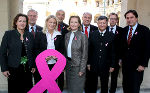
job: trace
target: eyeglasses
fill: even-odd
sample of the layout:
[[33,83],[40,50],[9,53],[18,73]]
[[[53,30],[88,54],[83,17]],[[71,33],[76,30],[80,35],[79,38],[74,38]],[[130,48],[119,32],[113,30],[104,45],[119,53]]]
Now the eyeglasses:
[[117,20],[117,18],[108,18],[111,20]]

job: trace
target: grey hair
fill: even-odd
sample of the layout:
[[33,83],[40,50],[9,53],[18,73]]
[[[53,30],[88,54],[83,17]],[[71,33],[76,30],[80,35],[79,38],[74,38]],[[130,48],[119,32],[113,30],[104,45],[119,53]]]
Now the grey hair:
[[27,13],[28,16],[29,12],[33,11],[34,13],[35,11],[38,16],[38,12],[36,10],[32,9],[30,9]]
[[93,15],[89,12],[85,12],[84,11],[83,16],[86,14],[88,14],[92,16]]

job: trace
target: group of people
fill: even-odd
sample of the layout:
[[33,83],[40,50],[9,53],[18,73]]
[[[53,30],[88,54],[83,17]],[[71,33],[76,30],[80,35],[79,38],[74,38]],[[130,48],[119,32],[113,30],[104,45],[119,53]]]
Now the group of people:
[[[58,51],[65,56],[67,61],[65,69],[61,74],[56,81],[61,91],[63,91],[64,85],[64,72],[66,72],[66,81],[67,89],[68,93],[83,93],[85,90],[85,93],[96,93],[97,89],[98,81],[98,76],[100,79],[101,93],[108,93],[115,93],[117,86],[117,80],[120,67],[122,67],[123,79],[123,89],[124,93],[139,93],[141,84],[143,80],[144,69],[148,66],[149,55],[150,51],[149,52],[150,45],[148,41],[150,38],[150,32],[148,28],[138,23],[138,13],[134,10],[130,10],[126,12],[124,16],[128,25],[124,28],[120,27],[117,24],[119,19],[117,14],[111,12],[108,18],[105,16],[99,16],[97,20],[97,27],[91,24],[92,14],[88,12],[83,13],[82,20],[82,24],[79,16],[70,16],[68,25],[62,21],[65,19],[65,11],[61,10],[57,11],[55,17],[54,15],[50,15],[46,18],[44,27],[37,26],[36,21],[38,17],[38,12],[32,9],[28,11],[27,15],[19,13],[14,19],[13,24],[13,30],[6,31],[1,42],[0,53],[1,70],[4,76],[8,78],[8,93],[27,93],[35,84],[42,79],[36,67],[35,60],[38,54],[47,49],[53,49]],[[49,56],[45,58],[47,63],[50,71],[58,60],[55,56]],[[108,89],[109,76],[111,76],[111,82],[110,89]],[[48,93],[45,89],[44,93]],[[34,81],[33,83],[33,79],[34,76]]]

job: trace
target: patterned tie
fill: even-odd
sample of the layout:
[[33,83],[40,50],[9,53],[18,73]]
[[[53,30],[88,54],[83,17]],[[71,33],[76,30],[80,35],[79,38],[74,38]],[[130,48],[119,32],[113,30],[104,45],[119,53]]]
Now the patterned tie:
[[58,24],[58,31],[60,32],[61,31],[60,24]]
[[31,31],[34,36],[35,39],[35,34],[34,29],[35,28],[31,27],[32,31]]
[[88,33],[87,29],[88,27],[86,25],[85,29],[85,33],[88,38]]
[[113,28],[109,28],[112,30],[110,32],[114,33],[113,32]]
[[130,26],[130,31],[128,37],[128,42],[127,40],[128,44],[129,46],[132,36],[132,32],[133,28],[131,27]]

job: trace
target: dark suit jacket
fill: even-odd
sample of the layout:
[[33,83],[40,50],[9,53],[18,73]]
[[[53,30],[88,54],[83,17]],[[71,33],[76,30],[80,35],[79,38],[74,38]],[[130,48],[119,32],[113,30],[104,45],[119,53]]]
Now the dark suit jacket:
[[[123,28],[122,28],[118,26],[116,26],[116,29],[114,39],[115,55],[116,66],[117,64],[118,66],[118,60],[121,59],[121,44],[122,36],[121,36],[123,32]],[[109,28],[110,28],[110,27],[109,26]]]
[[41,26],[37,25],[36,26],[36,32],[42,32],[43,28]]
[[[20,64],[21,60],[22,44],[21,40],[20,39],[20,33],[16,30],[12,30],[10,31],[6,31],[4,35],[1,43],[0,52],[1,70],[2,69],[1,71],[3,72],[8,70],[9,67],[12,67],[17,68]],[[27,54],[28,62],[29,66],[32,67],[34,66],[33,53],[32,55],[33,43],[33,38],[31,34],[27,31],[26,30],[23,37],[24,37],[25,46]]]
[[[90,31],[89,36],[90,38],[91,33],[99,29],[97,28],[99,27],[93,26],[95,25],[90,25]],[[83,30],[83,25],[82,24],[82,28]],[[83,32],[84,32],[85,31],[83,31]]]
[[64,35],[69,32],[68,31],[67,29],[69,26],[63,22],[61,23],[60,24],[61,32],[62,36],[66,36]]
[[146,67],[148,66],[149,54],[150,51],[148,50],[150,49],[149,42],[149,36],[150,36],[149,34],[150,32],[148,28],[142,25],[138,24],[137,29],[136,27],[135,33],[134,33],[130,42],[130,45],[128,45],[127,40],[127,36],[129,28],[129,26],[125,27],[124,30],[123,34],[122,35],[123,40],[122,43],[122,54],[123,64],[123,68],[126,68],[126,70],[135,70],[137,69],[139,65]]
[[104,35],[105,36],[100,36],[100,34],[99,30],[93,32],[90,37],[89,40],[89,48],[88,65],[89,63],[91,67],[91,71],[94,72],[98,73],[101,72],[106,71],[106,72],[108,71],[110,67],[114,67],[115,63],[114,45],[113,44],[114,34],[108,31],[110,30],[107,29]]
[[[37,32],[36,35],[36,37],[34,41],[35,41],[34,48],[34,54],[36,59],[36,56],[42,52],[43,51],[47,49],[47,43],[48,45],[47,40],[46,34],[45,34],[42,32]],[[54,38],[56,38],[56,40],[54,40],[55,50],[59,51],[61,54],[64,54],[64,37],[62,35],[58,35]]]

